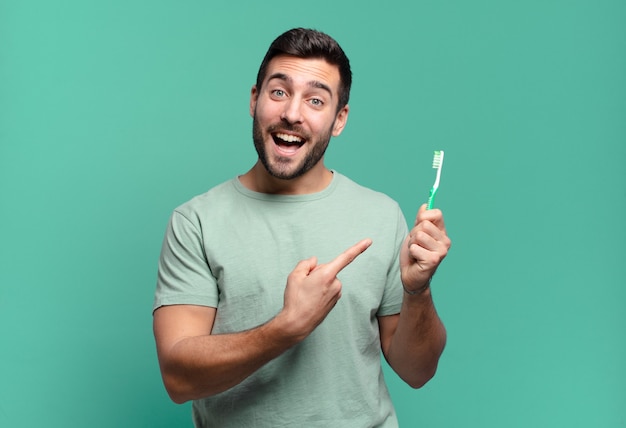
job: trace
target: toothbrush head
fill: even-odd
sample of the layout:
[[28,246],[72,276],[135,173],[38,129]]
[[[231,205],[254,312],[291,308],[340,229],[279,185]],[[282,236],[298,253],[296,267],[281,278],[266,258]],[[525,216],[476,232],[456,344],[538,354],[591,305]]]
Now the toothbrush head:
[[442,150],[440,151],[434,151],[433,163],[432,164],[433,168],[438,169],[440,169],[443,163],[444,155],[444,151]]
[[436,174],[436,178],[432,188],[431,189],[427,205],[428,205],[427,209],[432,209],[434,204],[435,195],[440,183],[441,171],[444,158],[444,151],[442,150],[440,151],[435,151],[433,159],[433,168],[437,170]]

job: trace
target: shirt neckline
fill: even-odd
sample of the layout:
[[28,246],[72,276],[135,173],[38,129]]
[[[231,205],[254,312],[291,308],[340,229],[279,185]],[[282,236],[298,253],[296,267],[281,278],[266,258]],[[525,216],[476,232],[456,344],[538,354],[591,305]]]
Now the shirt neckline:
[[333,193],[341,179],[340,174],[333,170],[330,171],[333,173],[331,181],[326,188],[318,192],[306,194],[290,195],[269,194],[255,191],[249,189],[242,184],[238,176],[233,178],[232,182],[236,190],[243,195],[250,198],[264,201],[277,202],[298,202],[318,200],[326,197]]

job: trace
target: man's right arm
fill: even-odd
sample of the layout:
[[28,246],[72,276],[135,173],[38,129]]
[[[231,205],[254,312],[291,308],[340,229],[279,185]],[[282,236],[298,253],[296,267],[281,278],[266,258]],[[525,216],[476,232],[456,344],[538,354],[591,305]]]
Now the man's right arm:
[[288,276],[284,296],[284,306],[276,316],[261,326],[242,332],[227,334],[211,334],[217,308],[191,305],[162,306],[154,312],[154,330],[160,367],[165,386],[172,400],[177,403],[207,397],[224,391],[238,384],[264,365],[307,337],[326,317],[341,296],[341,284],[337,277],[338,273],[371,245],[371,240],[365,239],[353,246],[329,263],[318,265],[315,257],[300,262]]
[[284,329],[280,317],[276,317],[265,324],[251,330],[232,334],[210,334],[216,312],[216,308],[190,305],[173,305],[161,307],[154,312],[154,330],[160,367],[165,387],[172,400],[177,403],[213,395],[235,386],[272,359],[277,357],[298,342],[298,338]]

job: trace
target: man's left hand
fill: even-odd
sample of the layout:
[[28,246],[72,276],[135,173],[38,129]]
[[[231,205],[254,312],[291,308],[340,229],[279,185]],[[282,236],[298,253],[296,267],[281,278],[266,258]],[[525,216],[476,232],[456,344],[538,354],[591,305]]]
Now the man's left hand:
[[446,256],[452,242],[447,235],[442,212],[438,209],[427,210],[425,204],[420,207],[416,217],[414,226],[405,240],[400,252],[401,279],[404,286],[409,292],[427,288],[427,285],[441,262]]

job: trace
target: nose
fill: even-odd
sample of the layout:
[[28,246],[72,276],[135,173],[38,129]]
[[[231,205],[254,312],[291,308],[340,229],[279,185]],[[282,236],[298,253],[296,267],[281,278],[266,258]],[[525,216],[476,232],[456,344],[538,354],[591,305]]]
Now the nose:
[[280,118],[290,124],[299,123],[303,122],[301,107],[301,102],[298,97],[294,97],[287,100],[284,104],[284,108],[281,114]]

